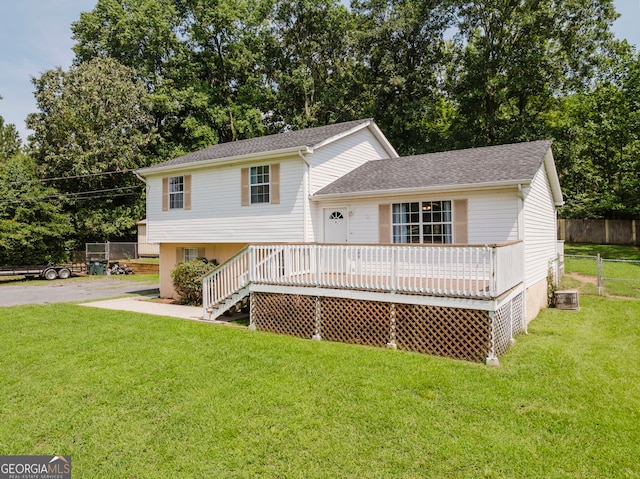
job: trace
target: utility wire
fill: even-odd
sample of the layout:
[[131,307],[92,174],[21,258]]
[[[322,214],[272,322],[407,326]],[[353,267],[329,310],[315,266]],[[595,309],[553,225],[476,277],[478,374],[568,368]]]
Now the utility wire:
[[133,173],[133,170],[122,170],[118,171],[113,171],[81,175],[61,177],[48,178],[31,180],[27,180],[13,181],[7,182],[7,184],[24,184],[42,182],[46,182],[62,180],[67,180],[84,178],[100,176],[116,174]]
[[116,193],[108,195],[93,195],[93,193],[104,193],[125,190],[139,189],[139,186],[131,186],[129,187],[121,187],[108,189],[85,191],[70,193],[62,193],[31,198],[26,198],[6,199],[0,200],[0,203],[9,203],[27,201],[37,201],[49,199],[60,199],[64,198],[73,199],[89,199],[122,196],[127,196],[137,194],[133,192],[129,193]]

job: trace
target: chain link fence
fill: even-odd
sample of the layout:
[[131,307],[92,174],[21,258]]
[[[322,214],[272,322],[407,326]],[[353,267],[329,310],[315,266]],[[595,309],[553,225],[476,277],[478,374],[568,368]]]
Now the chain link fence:
[[565,272],[570,275],[575,274],[595,278],[595,284],[600,295],[608,294],[632,297],[640,297],[640,260],[612,259],[602,258],[599,254],[594,256],[584,255],[565,255]]

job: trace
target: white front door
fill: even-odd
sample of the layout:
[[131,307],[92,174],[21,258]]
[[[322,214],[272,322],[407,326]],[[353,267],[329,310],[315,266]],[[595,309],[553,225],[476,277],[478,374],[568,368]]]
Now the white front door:
[[345,208],[333,208],[329,209],[324,209],[324,243],[346,243],[348,239],[348,229],[347,222],[348,210]]

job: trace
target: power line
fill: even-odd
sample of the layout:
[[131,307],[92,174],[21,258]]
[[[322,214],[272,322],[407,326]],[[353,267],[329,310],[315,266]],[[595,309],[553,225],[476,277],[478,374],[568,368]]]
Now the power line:
[[113,192],[123,190],[131,190],[140,188],[140,186],[132,186],[128,187],[121,187],[108,189],[84,191],[69,193],[63,193],[41,196],[33,198],[26,198],[6,199],[0,200],[0,203],[12,203],[26,201],[37,201],[51,199],[62,199],[64,198],[78,200],[101,198],[105,198],[135,195],[135,192],[127,193],[115,193],[107,195],[93,195],[93,193],[102,193]]
[[76,179],[92,177],[108,175],[116,174],[133,173],[133,170],[121,170],[117,171],[113,171],[73,176],[58,177],[39,179],[29,180],[11,181],[6,184],[24,184],[55,181]]

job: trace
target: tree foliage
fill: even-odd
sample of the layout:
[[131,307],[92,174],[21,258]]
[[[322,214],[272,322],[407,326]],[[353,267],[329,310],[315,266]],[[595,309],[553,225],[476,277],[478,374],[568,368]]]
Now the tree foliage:
[[66,239],[71,232],[70,218],[62,211],[61,201],[55,199],[57,193],[55,189],[39,181],[37,165],[34,160],[20,152],[9,157],[0,155],[0,265],[52,264],[66,259],[67,244]]
[[567,98],[564,105],[567,117],[567,123],[571,125],[570,154],[566,163],[560,163],[563,183],[568,199],[567,205],[562,212],[565,216],[581,218],[640,218],[640,206],[638,202],[640,195],[640,56],[628,50],[621,54],[616,63],[615,72],[610,78],[598,82],[590,89]]
[[66,208],[72,215],[77,241],[82,242],[129,238],[135,231],[135,223],[145,215],[142,199],[143,184],[130,171],[148,164],[147,151],[154,138],[152,123],[148,112],[147,97],[144,89],[134,80],[133,71],[110,58],[96,57],[65,72],[59,68],[45,72],[39,79],[34,79],[36,101],[40,112],[29,115],[27,125],[35,131],[31,139],[34,156],[44,176],[59,179],[51,184],[68,198]]
[[[0,115],[0,158],[9,158],[15,155],[21,150],[22,144],[19,134],[14,124],[5,124],[4,118]],[[1,95],[0,100],[2,100]]]

